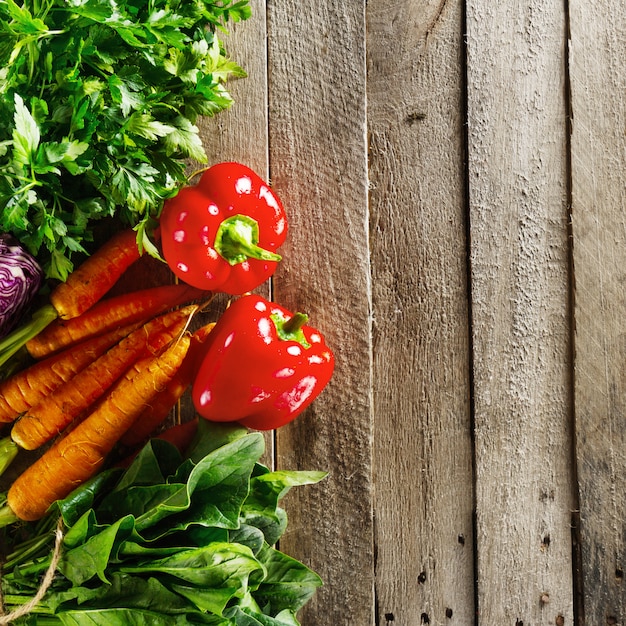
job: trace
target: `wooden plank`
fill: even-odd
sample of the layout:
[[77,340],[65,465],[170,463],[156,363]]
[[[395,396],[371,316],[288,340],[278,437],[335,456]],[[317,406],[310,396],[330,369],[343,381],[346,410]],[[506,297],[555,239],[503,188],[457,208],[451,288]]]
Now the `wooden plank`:
[[473,495],[470,399],[464,138],[462,2],[405,1],[393,3],[369,0],[367,10],[368,34],[368,122],[370,138],[371,238],[374,330],[374,449],[377,624],[473,624],[474,618],[472,499]]
[[272,0],[268,5],[270,172],[272,181],[290,217],[290,233],[283,249],[283,261],[274,283],[274,299],[289,308],[307,312],[311,323],[322,330],[336,355],[336,370],[330,385],[305,414],[277,433],[277,461],[280,468],[328,470],[330,475],[319,485],[292,490],[284,502],[291,521],[280,547],[310,565],[326,583],[300,616],[303,624],[363,625],[372,624],[373,606],[372,488],[371,479],[371,353],[369,277],[367,227],[367,161],[365,127],[365,25],[363,0],[304,2],[297,0]]
[[623,286],[626,276],[626,187],[623,180],[626,167],[626,76],[623,65],[626,54],[626,8],[618,3],[570,1],[570,67],[573,123],[572,130],[572,226],[575,287],[575,399],[581,530],[582,565],[585,624],[622,624],[626,618],[626,593],[624,575],[626,564],[626,408],[625,341],[626,293]]
[[483,624],[573,624],[570,512],[572,508],[570,367],[567,212],[567,136],[565,90],[565,5],[535,1],[495,3],[489,0],[469,0],[467,7],[468,142],[474,378],[478,613]]
[[265,1],[261,0],[248,0],[253,15],[247,20],[228,25],[228,35],[218,33],[225,46],[228,56],[242,67],[248,76],[240,80],[234,79],[228,82],[227,89],[234,101],[230,109],[212,118],[205,118],[199,122],[204,145],[210,164],[223,161],[237,161],[247,165],[263,177],[269,177],[268,163],[267,65]]
[[[261,0],[249,0],[252,16],[244,21],[228,25],[228,34],[219,34],[229,57],[243,68],[247,76],[241,79],[231,79],[227,84],[227,89],[234,101],[230,109],[212,118],[201,119],[198,124],[208,159],[208,165],[225,161],[235,161],[247,165],[263,178],[269,180],[268,113],[267,102],[267,55],[266,40],[267,36],[265,2]],[[216,320],[227,305],[229,299],[224,295],[216,297],[212,305],[198,321]],[[275,466],[273,438],[270,433],[266,437],[266,453],[262,461],[271,468]],[[194,408],[189,393],[181,401],[180,413],[183,420],[194,414]],[[268,298],[271,289],[268,282],[254,291]],[[191,170],[201,168],[202,164],[195,164]]]

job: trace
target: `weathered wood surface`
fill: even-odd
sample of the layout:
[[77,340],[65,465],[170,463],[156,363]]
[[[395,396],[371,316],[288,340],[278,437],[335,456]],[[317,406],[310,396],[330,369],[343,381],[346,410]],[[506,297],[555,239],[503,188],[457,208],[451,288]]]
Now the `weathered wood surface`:
[[211,161],[238,159],[268,176],[291,216],[291,230],[279,273],[267,288],[277,301],[307,311],[337,351],[335,380],[307,413],[267,443],[276,466],[330,471],[321,485],[291,491],[285,503],[291,522],[281,546],[319,572],[326,584],[299,616],[304,626],[547,625],[601,626],[626,623],[625,555],[626,412],[624,271],[626,255],[624,168],[626,164],[626,7],[617,3],[466,0],[331,1],[252,0],[253,18],[233,27],[225,41],[231,55],[246,68],[250,76],[231,85],[235,106],[202,127]]
[[406,624],[473,623],[472,459],[470,408],[468,299],[467,284],[463,117],[462,2],[449,2],[443,11],[437,2],[398,1],[391,11],[388,2],[368,2],[368,120],[370,156],[370,218],[373,324],[374,493],[375,541],[377,547],[376,582],[377,616],[381,623]]
[[626,249],[626,190],[624,174],[626,163],[626,73],[623,62],[626,57],[626,10],[596,3],[573,2],[570,7],[571,25],[570,66],[572,101],[572,221],[575,292],[575,346],[574,399],[576,410],[576,448],[580,502],[581,568],[587,624],[624,624],[626,620],[626,582],[623,577],[626,566],[626,381],[625,375]]
[[477,584],[479,615],[492,624],[546,624],[573,623],[571,543],[571,431],[568,260],[567,109],[563,84],[565,64],[565,24],[563,4],[539,2],[468,3],[468,167],[475,439]]

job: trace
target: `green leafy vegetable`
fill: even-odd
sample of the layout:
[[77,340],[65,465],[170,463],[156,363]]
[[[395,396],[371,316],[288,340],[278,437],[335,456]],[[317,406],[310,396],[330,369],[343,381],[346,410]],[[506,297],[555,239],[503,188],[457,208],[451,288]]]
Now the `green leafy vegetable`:
[[242,68],[228,59],[217,35],[227,23],[249,18],[248,0],[141,0],[126,3],[113,0],[0,0],[0,231],[11,233],[43,263],[47,276],[64,279],[73,267],[72,254],[85,251],[85,243],[92,239],[92,222],[116,214],[124,224],[135,226],[143,236],[151,219],[158,216],[164,199],[172,195],[185,180],[185,158],[207,161],[196,123],[199,116],[211,116],[232,105],[224,84],[230,78],[244,75]]
[[43,624],[127,626],[131,625],[298,626],[297,613],[322,583],[319,576],[302,563],[278,550],[274,545],[286,527],[286,516],[277,504],[291,487],[316,483],[324,478],[324,472],[281,471],[272,472],[258,461],[263,452],[263,436],[237,426],[214,424],[201,420],[197,441],[190,455],[183,459],[175,448],[164,441],[152,440],[125,471],[115,467],[102,473],[57,504],[47,517],[35,525],[26,524],[6,529],[5,543],[11,545],[2,576],[3,600],[8,611],[25,603],[37,590],[43,572],[48,568],[53,540],[50,532],[60,515],[66,526],[62,556],[54,581],[41,602],[16,624]]

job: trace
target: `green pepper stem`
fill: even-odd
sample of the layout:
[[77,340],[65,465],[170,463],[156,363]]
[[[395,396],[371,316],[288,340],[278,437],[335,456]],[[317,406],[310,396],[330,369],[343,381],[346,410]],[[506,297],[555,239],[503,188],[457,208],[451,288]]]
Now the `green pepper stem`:
[[258,245],[259,233],[259,224],[255,219],[245,215],[238,214],[223,220],[218,229],[215,239],[214,248],[230,265],[236,265],[249,259],[253,259],[279,262],[282,257],[278,254],[265,249]]
[[296,312],[292,317],[285,321],[282,325],[282,329],[285,334],[295,334],[305,325],[308,320],[308,316],[304,313]]
[[295,341],[306,349],[311,347],[305,336],[302,328],[308,320],[308,315],[298,312],[287,318],[280,312],[276,311],[270,315],[271,318],[276,328],[277,334],[279,339],[285,341]]

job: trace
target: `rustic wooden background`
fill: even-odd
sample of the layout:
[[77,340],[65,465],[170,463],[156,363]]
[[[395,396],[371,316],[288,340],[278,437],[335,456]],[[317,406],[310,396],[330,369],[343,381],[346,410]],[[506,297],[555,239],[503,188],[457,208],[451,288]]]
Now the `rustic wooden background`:
[[291,525],[280,547],[311,565],[326,584],[299,616],[304,626],[532,625],[597,626],[626,624],[625,478],[626,470],[626,4],[604,0],[368,0],[252,0],[253,18],[230,28],[225,46],[250,76],[231,84],[235,107],[202,126],[211,162],[236,158],[268,177],[287,208],[292,225],[281,268],[268,290],[282,304],[304,310],[326,335],[338,356],[335,379],[306,415],[277,433],[269,448],[277,467],[329,470],[326,482],[292,491],[285,501]]

